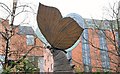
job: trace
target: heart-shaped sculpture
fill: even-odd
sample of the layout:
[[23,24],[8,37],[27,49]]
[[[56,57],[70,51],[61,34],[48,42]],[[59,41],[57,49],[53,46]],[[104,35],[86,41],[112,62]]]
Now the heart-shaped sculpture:
[[64,50],[70,48],[79,38],[83,31],[83,27],[82,29],[75,20],[69,17],[65,17],[63,18],[60,12],[57,8],[53,7],[46,6],[40,3],[39,6],[38,10],[37,17],[38,26],[41,32],[44,36],[51,46],[53,48],[60,49]]

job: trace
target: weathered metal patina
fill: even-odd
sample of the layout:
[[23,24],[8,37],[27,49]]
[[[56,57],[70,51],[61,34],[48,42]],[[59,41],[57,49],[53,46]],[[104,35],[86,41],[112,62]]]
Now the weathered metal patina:
[[40,29],[40,30],[45,37],[46,39],[50,44],[53,48],[61,49],[65,49],[63,50],[70,48],[78,39],[83,30],[78,24],[76,21],[69,17],[65,17],[63,18],[60,12],[57,8],[46,6],[42,4],[39,4],[38,12],[37,17],[38,26]]
[[[63,18],[60,12],[57,8],[53,7],[46,6],[40,3],[38,8],[37,19],[38,26],[41,32],[44,36],[51,46],[52,47],[48,47],[51,51],[52,55],[53,53],[54,65],[54,72],[61,72],[61,71],[63,72],[68,71],[66,72],[71,72],[73,71],[71,66],[70,65],[70,64],[65,54],[63,51],[65,50],[69,48],[74,45],[74,44],[79,38],[82,33],[83,30],[78,24],[75,20],[70,17],[65,17]],[[62,51],[59,50],[64,50]]]

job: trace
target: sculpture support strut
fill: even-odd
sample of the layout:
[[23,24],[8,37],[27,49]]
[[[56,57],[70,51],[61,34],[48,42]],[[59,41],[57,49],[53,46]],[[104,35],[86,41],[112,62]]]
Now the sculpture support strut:
[[62,50],[51,49],[51,53],[53,54],[54,64],[54,72],[73,72],[73,71],[72,67],[71,67],[69,62],[66,56],[65,52],[61,51]]

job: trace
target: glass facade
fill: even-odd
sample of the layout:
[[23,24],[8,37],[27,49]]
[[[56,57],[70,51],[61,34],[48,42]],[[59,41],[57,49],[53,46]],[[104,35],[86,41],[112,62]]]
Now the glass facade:
[[102,31],[99,31],[99,34],[100,46],[101,51],[100,52],[101,56],[102,66],[104,70],[104,71],[108,71],[110,67],[110,64],[108,52],[107,50],[108,50],[106,41],[104,31],[100,30]]
[[44,64],[45,62],[44,57],[39,57],[38,62],[38,66],[40,70],[40,74],[44,74],[41,72],[44,72]]
[[88,41],[88,29],[85,29],[82,35],[82,55],[84,67],[84,71],[86,72],[90,72],[91,68],[91,64],[90,55],[90,49]]
[[72,51],[67,51],[67,59],[68,59],[70,64],[72,64]]
[[[119,49],[120,47],[120,40],[118,34],[118,32],[116,32],[116,40],[118,47]],[[120,52],[117,53],[120,55]]]
[[[2,65],[3,62],[4,63],[5,56],[1,55],[0,56],[0,72],[1,74],[3,70],[2,67],[3,67]],[[1,63],[1,62],[2,62],[2,63]]]
[[27,40],[26,41],[27,45],[34,45],[34,36],[32,35],[26,35]]
[[29,56],[28,58],[31,63],[32,61],[32,64],[36,67],[38,67],[38,62],[39,56]]

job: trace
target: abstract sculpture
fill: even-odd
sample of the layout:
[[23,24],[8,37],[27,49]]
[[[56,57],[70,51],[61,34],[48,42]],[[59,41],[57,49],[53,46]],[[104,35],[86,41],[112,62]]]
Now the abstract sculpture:
[[[60,12],[57,8],[53,7],[46,6],[40,3],[38,8],[37,19],[38,26],[41,32],[44,36],[51,46],[48,48],[51,49],[55,52],[51,52],[53,53],[53,59],[56,60],[54,59],[59,59],[60,57],[64,57],[59,60],[63,60],[62,61],[60,62],[61,61],[56,62],[54,61],[54,67],[57,67],[55,66],[60,65],[59,68],[54,68],[54,71],[71,71],[71,69],[68,62],[66,57],[65,56],[64,52],[61,52],[63,51],[71,47],[79,38],[83,31],[83,30],[78,24],[75,20],[69,17],[65,17],[63,18]],[[67,61],[62,64],[60,63],[63,61],[65,61]],[[55,56],[60,55],[57,57]],[[59,50],[63,50],[61,51]]]

